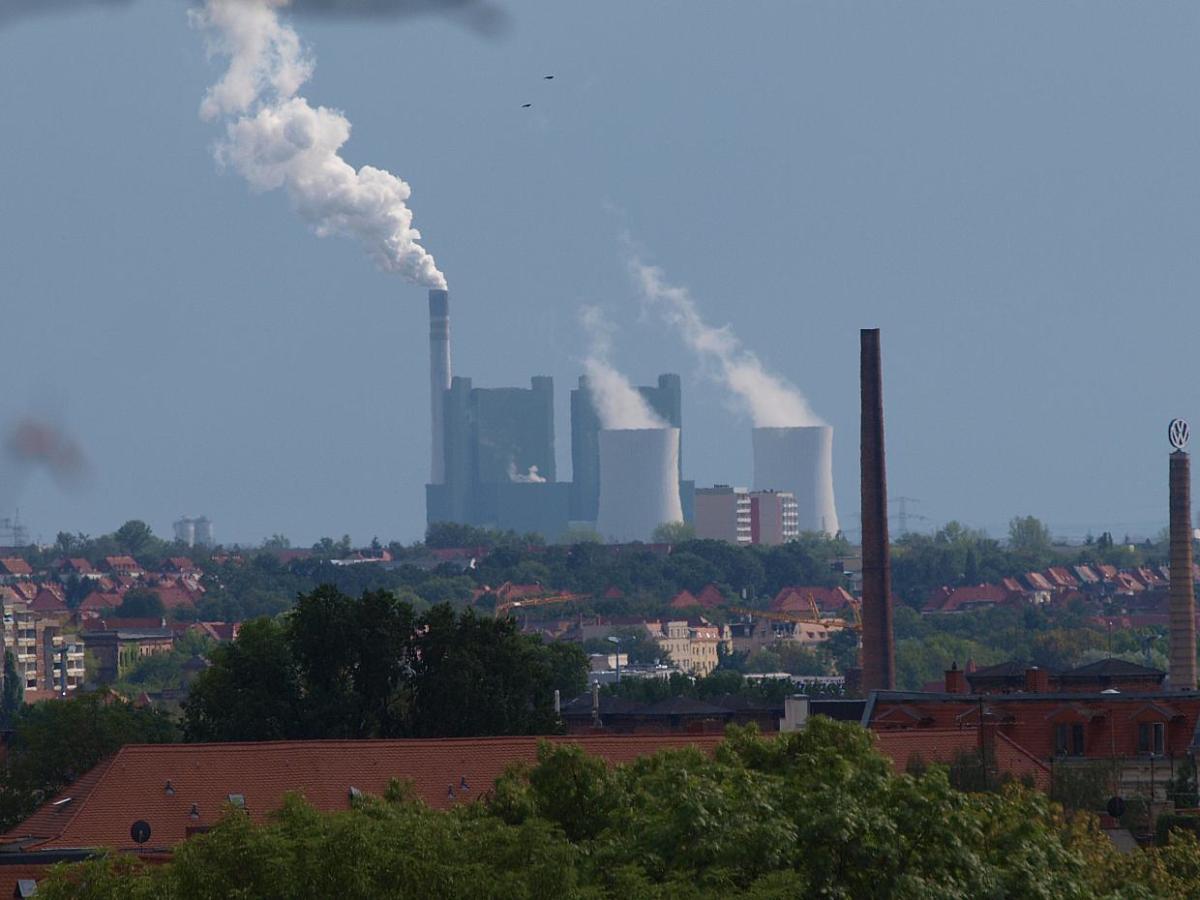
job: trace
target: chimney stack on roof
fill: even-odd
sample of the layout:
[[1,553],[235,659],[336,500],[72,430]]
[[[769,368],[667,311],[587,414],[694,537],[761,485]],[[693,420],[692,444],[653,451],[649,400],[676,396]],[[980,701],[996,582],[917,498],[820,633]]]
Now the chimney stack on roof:
[[945,671],[945,692],[951,694],[964,694],[968,693],[967,684],[964,671],[959,669],[955,661],[949,669]]
[[879,329],[862,329],[860,338],[861,428],[860,448],[861,462],[862,570],[863,583],[862,622],[862,663],[864,692],[880,689],[889,690],[895,687],[895,673],[889,539],[888,534],[880,337]]
[[1030,693],[1048,693],[1050,689],[1049,676],[1049,671],[1035,666],[1033,666],[1025,670],[1025,692]]

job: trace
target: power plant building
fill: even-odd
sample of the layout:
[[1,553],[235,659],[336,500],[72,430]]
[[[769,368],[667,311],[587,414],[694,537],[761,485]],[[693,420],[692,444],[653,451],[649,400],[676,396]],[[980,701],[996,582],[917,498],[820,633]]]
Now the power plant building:
[[470,378],[453,377],[450,388],[443,394],[441,406],[443,421],[444,483],[427,485],[427,522],[447,521],[524,532],[535,531],[552,540],[566,530],[569,514],[570,485],[556,482],[553,380],[545,376],[534,376],[530,388],[474,388]]

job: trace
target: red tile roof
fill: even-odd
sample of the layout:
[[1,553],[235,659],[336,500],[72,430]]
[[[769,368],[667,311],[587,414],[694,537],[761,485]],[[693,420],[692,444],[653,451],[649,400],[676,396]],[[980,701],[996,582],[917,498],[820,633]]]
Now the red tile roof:
[[29,606],[30,609],[44,614],[68,613],[68,608],[56,591],[51,590],[47,587],[43,587],[37,594]]
[[93,591],[86,596],[77,608],[81,611],[96,611],[106,609],[114,609],[122,605],[123,595],[116,593],[107,593],[99,591]]
[[853,596],[840,587],[831,588],[819,586],[786,586],[779,591],[770,603],[770,610],[778,612],[809,612],[809,601],[810,595],[821,613],[840,611],[853,601]]
[[195,606],[195,598],[193,594],[181,585],[175,584],[174,585],[160,586],[152,589],[161,601],[165,609],[191,608]]
[[685,609],[698,606],[699,602],[695,596],[689,591],[684,589],[671,599],[669,606],[674,609]]
[[872,731],[876,749],[891,759],[895,772],[904,773],[915,757],[925,764],[953,762],[957,755],[977,750],[979,746],[978,728],[933,729],[929,727],[908,730]]
[[978,607],[1002,604],[1021,597],[1024,592],[1015,592],[1002,585],[981,584],[962,586],[955,588],[943,587],[933,591],[921,611],[926,612],[959,612]]
[[0,574],[5,574],[13,576],[28,576],[32,574],[32,569],[28,562],[20,558],[0,558]]
[[[351,788],[380,795],[392,778],[411,780],[418,796],[436,810],[471,801],[488,791],[509,763],[535,760],[539,740],[575,745],[612,763],[626,763],[663,749],[693,746],[712,752],[722,735],[678,735],[515,737],[444,740],[313,741],[211,744],[127,745],[3,837],[5,843],[26,842],[37,848],[83,848],[103,846],[130,850],[129,825],[140,817],[151,825],[153,847],[168,849],[186,838],[188,827],[210,825],[217,821],[232,794],[243,795],[246,810],[258,821],[280,806],[286,792],[300,792],[319,810],[332,811],[348,808]],[[199,818],[189,817],[194,804]]]

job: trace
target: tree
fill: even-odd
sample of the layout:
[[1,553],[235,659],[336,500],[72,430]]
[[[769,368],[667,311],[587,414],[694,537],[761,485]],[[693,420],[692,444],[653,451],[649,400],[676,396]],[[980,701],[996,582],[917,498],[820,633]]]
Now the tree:
[[1035,517],[1031,515],[1012,519],[1009,524],[1009,548],[1015,553],[1029,560],[1040,568],[1051,555],[1052,541],[1049,529]]
[[43,800],[53,795],[126,743],[159,743],[174,740],[177,732],[169,718],[154,710],[136,708],[106,694],[88,693],[67,699],[23,706],[12,719],[13,734],[0,777],[0,827],[9,828],[33,812]]
[[113,535],[116,542],[122,551],[135,558],[151,547],[155,540],[152,530],[145,522],[138,520],[130,520],[121,526]]
[[412,731],[416,736],[454,736],[552,733],[556,724],[552,706],[554,689],[564,694],[579,690],[586,671],[586,658],[577,646],[551,650],[538,639],[520,635],[511,619],[483,619],[469,609],[458,616],[449,606],[435,606],[421,619],[414,645],[414,701]]
[[0,700],[0,711],[6,724],[10,724],[23,705],[25,685],[24,679],[18,674],[15,657],[11,650],[5,650],[4,654],[2,702]]
[[164,604],[158,594],[151,590],[144,588],[132,588],[125,594],[116,610],[118,616],[128,618],[149,618],[162,617],[165,612]]
[[384,591],[368,591],[356,600],[328,585],[301,597],[286,624],[287,641],[294,656],[305,701],[306,733],[327,737],[394,737],[402,733],[409,706],[407,676],[411,668],[415,618],[411,605]]
[[653,531],[651,540],[655,543],[678,544],[695,539],[696,533],[694,526],[685,522],[665,522],[658,525]]
[[233,642],[215,647],[211,654],[211,665],[197,677],[183,706],[183,726],[185,738],[190,741],[273,740],[304,737],[299,677],[286,630],[280,623],[267,619],[258,619],[244,624]]

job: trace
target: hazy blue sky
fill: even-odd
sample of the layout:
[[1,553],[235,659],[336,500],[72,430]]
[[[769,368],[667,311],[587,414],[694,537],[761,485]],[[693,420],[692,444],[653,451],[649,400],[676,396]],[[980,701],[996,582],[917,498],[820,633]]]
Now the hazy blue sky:
[[[759,2],[530,0],[509,6],[512,27],[498,40],[434,18],[377,24],[300,21],[318,62],[308,98],[344,110],[355,126],[345,157],[389,169],[412,183],[416,224],[451,283],[455,369],[483,386],[526,384],[530,373],[556,376],[560,476],[569,476],[567,397],[587,348],[576,320],[581,304],[599,304],[619,327],[614,361],[640,384],[667,370],[684,375],[685,473],[701,484],[750,482],[749,421],[727,407],[680,343],[640,305],[623,261],[622,232],[674,282],[688,286],[711,321],[729,322],[770,367],[802,387],[835,430],[836,496],[845,527],[857,528],[858,328],[882,327],[890,488],[937,524],[953,517],[998,533],[1013,514],[1036,513],[1066,535],[1105,528],[1149,534],[1165,521],[1168,418],[1199,418],[1193,349],[1200,317],[1200,10],[1186,2]],[[94,465],[89,489],[67,493],[39,474],[20,493],[21,516],[46,540],[60,529],[100,533],[138,516],[166,535],[174,517],[208,513],[223,541],[256,541],[277,531],[305,544],[324,534],[414,540],[423,528],[429,439],[425,291],[376,271],[353,242],[312,236],[277,194],[254,194],[210,157],[217,130],[196,117],[203,90],[220,75],[179,3],[144,0],[121,8],[25,21],[0,31],[0,423],[47,408],[81,440]]]

